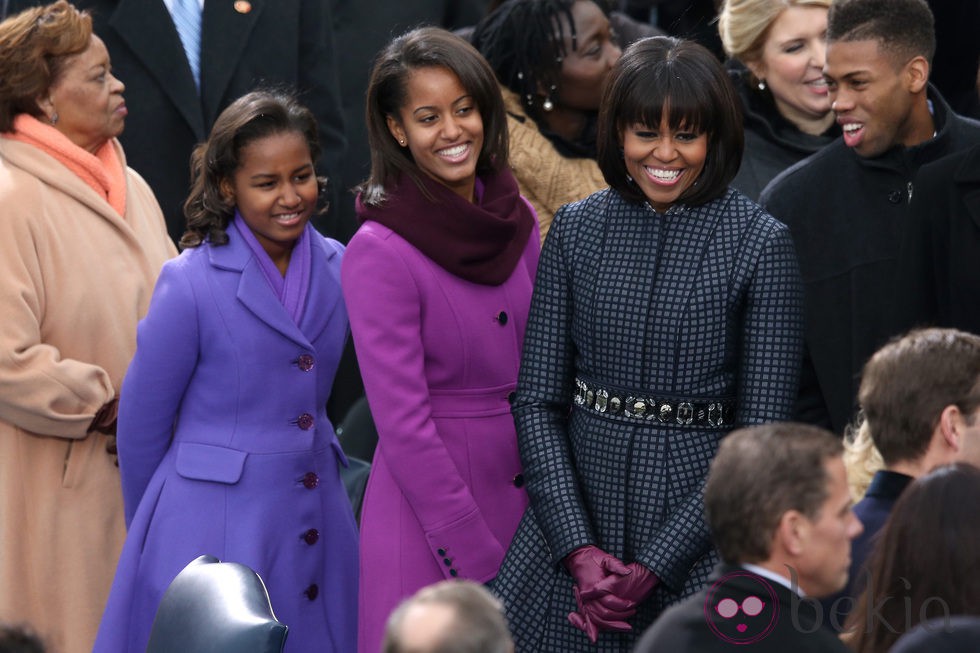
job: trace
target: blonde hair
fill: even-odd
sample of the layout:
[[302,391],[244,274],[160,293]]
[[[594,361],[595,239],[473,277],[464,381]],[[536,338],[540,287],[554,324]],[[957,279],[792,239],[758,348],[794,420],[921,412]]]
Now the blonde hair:
[[759,58],[772,24],[786,8],[797,6],[813,6],[829,8],[832,0],[725,0],[719,12],[718,28],[723,46],[728,56],[744,63],[753,61]]
[[874,444],[867,420],[862,415],[858,417],[857,423],[848,427],[845,433],[843,458],[847,474],[847,480],[851,497],[854,502],[861,500],[865,494],[875,473],[885,467],[884,460]]

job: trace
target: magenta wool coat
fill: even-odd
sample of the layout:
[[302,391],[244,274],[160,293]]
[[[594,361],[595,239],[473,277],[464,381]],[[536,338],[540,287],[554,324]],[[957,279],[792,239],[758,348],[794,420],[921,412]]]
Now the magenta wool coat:
[[427,584],[454,577],[486,582],[494,578],[527,503],[509,398],[515,388],[525,327],[539,254],[539,235],[533,229],[522,257],[509,279],[499,286],[479,285],[447,272],[387,227],[367,220],[349,243],[342,269],[342,284],[367,397],[379,438],[362,510],[358,651],[377,653],[386,618],[399,601]]
[[188,250],[163,267],[147,316],[139,325],[136,353],[122,387],[118,427],[118,447],[128,533],[94,650],[98,653],[143,653],[157,607],[168,584],[185,565],[203,553],[252,567],[266,583],[276,617],[289,627],[285,652],[349,653],[355,649],[357,544],[353,514],[337,468],[346,461],[324,409],[349,327],[339,285],[342,245],[307,229],[311,242],[310,288],[304,313],[298,326],[279,301],[246,243],[234,228],[228,228],[229,244],[215,247],[208,244]]

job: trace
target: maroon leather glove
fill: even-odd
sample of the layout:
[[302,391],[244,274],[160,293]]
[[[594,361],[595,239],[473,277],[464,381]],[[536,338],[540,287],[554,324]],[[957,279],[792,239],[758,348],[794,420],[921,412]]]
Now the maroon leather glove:
[[659,582],[659,578],[643,565],[636,561],[625,566],[630,570],[629,574],[610,576],[600,580],[590,589],[582,592],[582,601],[587,607],[597,603],[609,609],[619,612],[631,609],[635,612],[636,607],[652,592]]
[[580,591],[585,591],[590,589],[597,583],[608,576],[629,573],[628,567],[617,558],[605,552],[593,545],[586,545],[575,550],[564,558],[563,563],[568,572],[572,575]]
[[[563,564],[575,580],[574,590],[579,611],[570,613],[568,617],[571,624],[586,633],[592,643],[596,643],[599,628],[608,629],[621,629],[623,625],[629,630],[629,625],[624,623],[614,609],[608,608],[605,612],[587,611],[581,598],[582,594],[592,589],[600,582],[610,577],[631,573],[625,564],[617,558],[592,545],[587,545],[572,552],[563,560]],[[624,616],[632,616],[631,612]]]

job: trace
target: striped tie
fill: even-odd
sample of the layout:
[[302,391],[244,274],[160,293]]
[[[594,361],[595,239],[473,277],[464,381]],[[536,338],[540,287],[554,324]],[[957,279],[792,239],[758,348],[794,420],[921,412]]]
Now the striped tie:
[[184,49],[196,86],[200,90],[200,66],[201,8],[198,0],[174,0],[171,12],[173,20]]

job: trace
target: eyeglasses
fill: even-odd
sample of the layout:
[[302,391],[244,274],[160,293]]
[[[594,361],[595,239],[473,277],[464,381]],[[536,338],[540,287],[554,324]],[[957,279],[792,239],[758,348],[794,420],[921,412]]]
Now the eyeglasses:
[[759,598],[755,596],[749,596],[739,605],[734,599],[728,598],[722,599],[715,607],[716,612],[723,618],[730,619],[736,616],[740,609],[746,616],[753,617],[759,615],[765,607],[765,603]]

